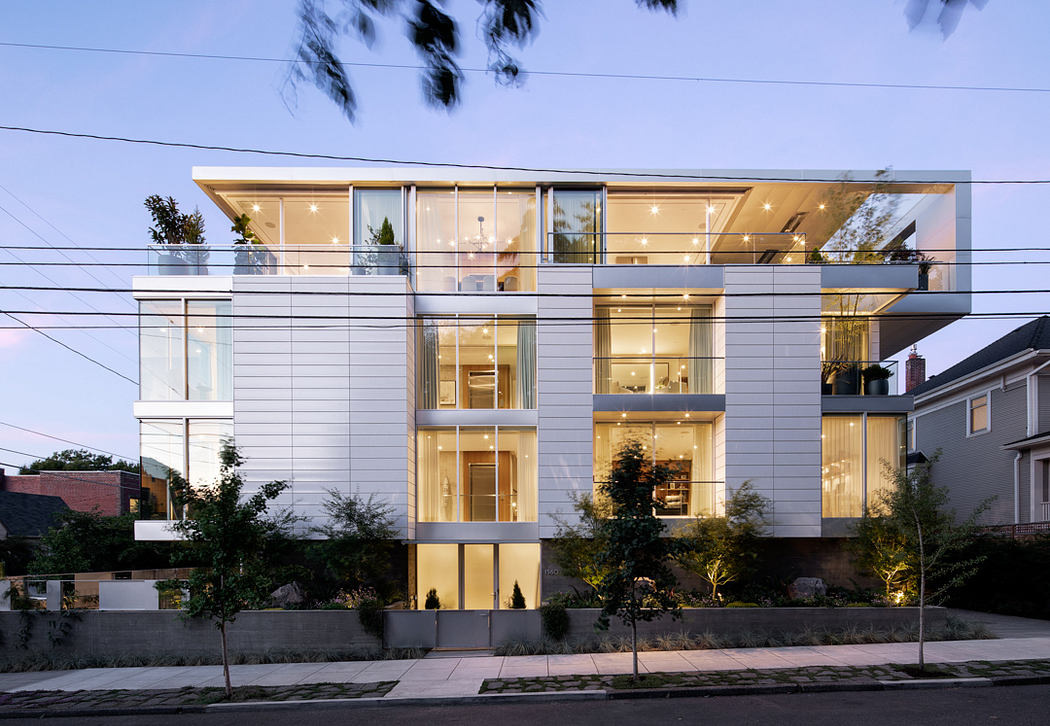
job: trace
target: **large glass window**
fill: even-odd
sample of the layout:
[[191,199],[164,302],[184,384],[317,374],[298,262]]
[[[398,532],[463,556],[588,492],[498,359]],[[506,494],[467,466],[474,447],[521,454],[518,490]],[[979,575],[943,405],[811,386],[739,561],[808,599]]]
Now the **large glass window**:
[[354,189],[354,245],[389,244],[402,245],[403,239],[402,189]]
[[140,302],[140,400],[232,400],[232,343],[231,302],[227,300],[148,300]]
[[171,519],[181,518],[184,513],[173,508],[170,496],[170,484],[177,478],[184,478],[194,487],[212,486],[218,478],[221,446],[233,438],[233,423],[227,420],[199,419],[178,419],[174,420],[141,420],[140,425],[140,450],[143,488],[148,491],[148,505],[140,507],[144,518]]
[[140,306],[140,400],[181,400],[185,398],[184,379],[185,354],[183,304],[182,300],[142,300]]
[[227,300],[189,300],[187,304],[187,367],[187,399],[192,400],[232,400],[232,347],[231,302]]
[[417,407],[421,409],[481,408],[522,409],[536,407],[535,320],[531,318],[482,318],[461,316],[446,318],[429,317],[420,319],[417,350],[418,390]]
[[416,555],[417,607],[423,610],[429,590],[434,590],[442,609],[459,609],[459,544],[420,544],[415,547]]
[[493,522],[537,521],[536,429],[507,427],[465,427],[419,428],[418,435],[417,501],[420,521],[429,522],[480,521]]
[[515,584],[520,588],[527,608],[539,607],[540,591],[540,545],[536,543],[477,544],[420,544],[415,546],[416,572],[416,607],[421,610],[425,607],[427,595],[431,589],[435,591],[442,609],[459,609],[462,592],[462,607],[466,609],[510,608]]
[[903,466],[904,449],[902,418],[897,416],[829,415],[822,418],[822,508],[824,517],[860,517],[866,507],[876,503],[881,493],[892,485],[892,478],[885,465],[895,469]]
[[348,192],[342,192],[288,195],[283,197],[284,241],[284,259],[283,274],[322,275],[347,275],[350,267],[350,214]]
[[[741,235],[719,235],[737,202],[734,196],[662,191],[658,192],[610,191],[607,197],[608,206],[605,257],[609,264],[643,264],[674,265],[756,261],[753,256],[740,258]],[[784,235],[790,245],[791,235]]]
[[592,264],[600,262],[602,222],[601,209],[602,191],[598,189],[588,190],[563,190],[559,189],[552,192],[552,229],[551,252],[554,263],[567,263]]
[[621,448],[628,441],[639,441],[654,464],[670,466],[675,472],[674,480],[654,493],[654,508],[658,516],[696,516],[713,514],[715,507],[716,483],[713,479],[713,463],[712,458],[713,428],[710,423],[693,423],[686,420],[653,422],[599,422],[594,425],[594,476],[596,485],[607,480]]
[[715,393],[719,388],[714,379],[712,305],[643,305],[597,306],[595,313],[595,392],[603,394],[624,393]]
[[416,289],[422,292],[443,291],[485,292],[535,290],[536,207],[534,190],[501,190],[490,187],[483,189],[432,190],[417,192]]

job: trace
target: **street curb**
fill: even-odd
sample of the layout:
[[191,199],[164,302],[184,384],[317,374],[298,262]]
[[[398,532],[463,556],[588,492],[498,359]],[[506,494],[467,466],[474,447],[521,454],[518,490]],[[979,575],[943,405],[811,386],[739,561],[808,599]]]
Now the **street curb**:
[[888,680],[854,683],[832,682],[827,683],[683,687],[672,689],[642,689],[563,691],[500,694],[494,693],[448,697],[392,698],[304,699],[285,701],[264,701],[178,706],[49,710],[0,711],[0,720],[20,718],[49,718],[101,716],[168,715],[192,713],[301,709],[305,707],[322,709],[411,706],[468,705],[586,701],[654,699],[701,697],[907,690],[977,687],[999,687],[1050,684],[1050,676],[1001,676],[988,678],[951,678],[910,681],[892,681]]

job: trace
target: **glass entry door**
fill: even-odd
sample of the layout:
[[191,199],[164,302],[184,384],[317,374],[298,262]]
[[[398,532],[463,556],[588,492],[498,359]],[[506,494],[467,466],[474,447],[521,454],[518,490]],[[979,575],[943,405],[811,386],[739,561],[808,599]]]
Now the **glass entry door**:
[[496,607],[496,588],[494,576],[494,544],[465,544],[464,549],[463,574],[465,609],[492,609]]

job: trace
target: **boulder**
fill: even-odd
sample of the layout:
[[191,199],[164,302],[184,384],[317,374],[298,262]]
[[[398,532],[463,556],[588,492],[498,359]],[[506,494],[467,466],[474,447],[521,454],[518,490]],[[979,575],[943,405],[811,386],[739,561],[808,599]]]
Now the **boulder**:
[[788,587],[788,597],[792,599],[806,599],[826,595],[827,589],[825,583],[821,578],[809,577],[798,577]]
[[305,593],[300,585],[296,582],[292,582],[281,586],[270,595],[272,606],[285,609],[301,605],[305,602],[306,598]]

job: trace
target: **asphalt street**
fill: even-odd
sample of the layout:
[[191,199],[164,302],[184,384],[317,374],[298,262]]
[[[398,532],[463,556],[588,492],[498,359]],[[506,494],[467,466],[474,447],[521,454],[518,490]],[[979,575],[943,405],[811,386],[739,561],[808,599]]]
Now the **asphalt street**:
[[[584,702],[520,703],[425,706],[384,706],[380,707],[304,705],[293,708],[228,711],[164,716],[80,717],[69,719],[80,726],[127,726],[145,724],[152,726],[245,726],[287,726],[291,724],[398,726],[411,723],[433,726],[488,723],[503,725],[568,723],[577,726],[607,726],[611,724],[732,724],[790,726],[886,726],[896,724],[931,726],[969,726],[978,724],[1043,725],[1050,722],[1050,685],[985,688],[962,688],[884,692],[862,692]],[[40,723],[36,720],[6,720],[4,724]]]

